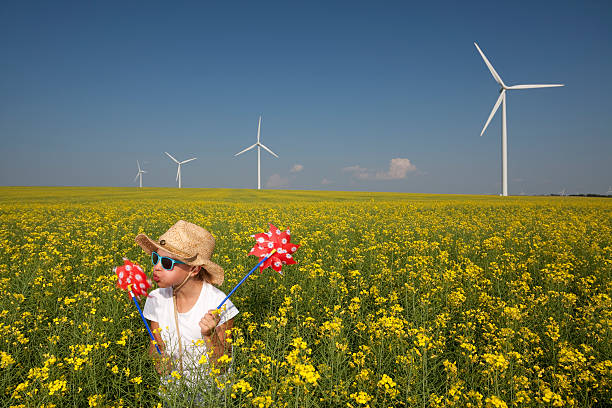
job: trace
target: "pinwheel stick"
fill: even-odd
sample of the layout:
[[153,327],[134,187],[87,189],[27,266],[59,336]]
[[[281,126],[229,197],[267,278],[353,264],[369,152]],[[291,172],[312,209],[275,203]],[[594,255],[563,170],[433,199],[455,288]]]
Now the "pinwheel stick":
[[143,315],[143,313],[132,291],[132,284],[128,285],[128,291],[138,310],[141,318],[144,323],[146,328],[153,343],[154,344],[157,351],[160,355],[162,354],[159,348],[151,330],[146,320]]
[[268,255],[261,260],[259,262],[249,273],[245,275],[242,279],[230,292],[217,308],[218,311],[223,305],[237,289],[260,265],[276,252],[276,249],[273,249]]

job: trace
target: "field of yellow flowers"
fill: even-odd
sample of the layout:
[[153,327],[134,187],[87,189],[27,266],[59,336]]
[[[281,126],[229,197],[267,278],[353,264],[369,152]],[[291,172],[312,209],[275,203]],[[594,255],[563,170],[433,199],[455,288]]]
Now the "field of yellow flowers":
[[[51,188],[1,187],[0,192],[0,406],[29,407],[151,407],[167,403],[239,407],[608,407],[612,402],[612,202],[601,198],[445,196],[401,194],[189,189]],[[208,228],[218,240],[213,260],[225,268],[227,279],[221,289],[227,293],[258,260],[247,255],[254,241],[249,235],[267,230],[269,222],[292,231],[292,240],[302,245],[296,256],[299,264],[285,267],[283,277],[270,269],[252,276],[231,298],[240,310],[233,333],[232,371],[212,379],[217,386],[203,385],[194,398],[177,383],[176,388],[160,392],[160,381],[148,353],[148,335],[129,296],[118,290],[112,268],[125,256],[150,270],[150,260],[133,241],[140,231],[156,237],[181,218]]]

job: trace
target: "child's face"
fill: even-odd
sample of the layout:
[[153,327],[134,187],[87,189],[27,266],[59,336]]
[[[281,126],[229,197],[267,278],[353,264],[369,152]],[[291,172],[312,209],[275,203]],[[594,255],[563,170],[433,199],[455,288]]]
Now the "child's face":
[[[159,287],[164,288],[181,284],[190,273],[191,266],[184,264],[175,263],[171,270],[165,270],[162,266],[159,260],[158,263],[153,268],[153,280],[157,283]],[[171,257],[169,253],[162,249],[156,251],[160,257]]]

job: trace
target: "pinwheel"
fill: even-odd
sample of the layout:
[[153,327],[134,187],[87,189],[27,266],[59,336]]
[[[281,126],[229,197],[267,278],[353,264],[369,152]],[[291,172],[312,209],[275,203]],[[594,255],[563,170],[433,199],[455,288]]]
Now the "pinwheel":
[[125,264],[114,268],[114,271],[117,275],[117,283],[118,287],[128,292],[139,312],[141,318],[157,351],[160,355],[162,354],[159,348],[151,330],[135,297],[142,295],[147,296],[147,291],[151,286],[151,282],[147,279],[146,275],[140,266],[130,261],[126,258],[123,258]]
[[[254,235],[256,243],[249,253],[249,255],[254,255],[264,259],[260,266],[260,272],[269,267],[282,274],[282,266],[289,264],[295,264],[296,262],[293,258],[293,254],[296,252],[300,245],[290,242],[290,229],[282,231],[271,224],[270,224],[270,232],[261,233]],[[270,252],[275,249],[275,253]],[[271,255],[266,258],[267,254]]]
[[146,274],[140,266],[130,261],[126,258],[123,258],[125,264],[114,268],[114,271],[117,275],[117,286],[124,290],[128,290],[128,286],[132,284],[132,292],[137,296],[144,295],[146,298],[148,289],[151,287],[151,282],[147,278]]
[[290,229],[282,231],[269,223],[270,231],[253,235],[256,241],[256,243],[248,254],[257,256],[261,259],[256,266],[242,278],[242,279],[232,290],[216,309],[220,309],[223,305],[244,281],[259,267],[261,273],[265,268],[270,267],[282,275],[282,267],[285,265],[295,264],[296,262],[293,257],[300,245],[290,242]]

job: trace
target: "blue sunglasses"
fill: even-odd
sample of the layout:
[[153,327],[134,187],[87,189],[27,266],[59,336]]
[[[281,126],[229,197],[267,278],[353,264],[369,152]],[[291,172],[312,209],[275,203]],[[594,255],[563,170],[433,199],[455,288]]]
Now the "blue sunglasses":
[[160,255],[155,252],[152,252],[151,257],[153,266],[157,265],[157,264],[161,259],[161,264],[164,270],[172,270],[175,264],[184,264],[184,262],[167,257],[160,256]]

